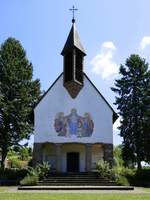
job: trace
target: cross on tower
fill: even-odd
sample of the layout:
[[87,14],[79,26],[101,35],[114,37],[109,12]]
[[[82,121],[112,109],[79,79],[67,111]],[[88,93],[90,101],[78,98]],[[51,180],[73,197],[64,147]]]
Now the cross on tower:
[[79,10],[73,6],[75,5],[73,5],[71,9],[68,10],[72,11],[73,15],[72,23],[73,22],[74,24],[75,20],[74,15],[75,11]]

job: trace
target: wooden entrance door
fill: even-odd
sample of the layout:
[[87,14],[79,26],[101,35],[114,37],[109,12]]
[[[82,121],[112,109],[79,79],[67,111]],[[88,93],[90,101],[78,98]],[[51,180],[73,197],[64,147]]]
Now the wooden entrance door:
[[79,172],[79,153],[77,152],[71,152],[67,153],[67,172]]

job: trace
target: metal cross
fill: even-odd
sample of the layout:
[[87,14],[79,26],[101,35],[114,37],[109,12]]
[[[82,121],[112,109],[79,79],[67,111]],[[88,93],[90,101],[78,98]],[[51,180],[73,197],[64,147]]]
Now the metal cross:
[[75,20],[74,15],[75,11],[79,10],[78,9],[74,7],[74,4],[73,7],[70,9],[68,10],[72,11],[73,15],[72,23],[73,22],[74,24]]

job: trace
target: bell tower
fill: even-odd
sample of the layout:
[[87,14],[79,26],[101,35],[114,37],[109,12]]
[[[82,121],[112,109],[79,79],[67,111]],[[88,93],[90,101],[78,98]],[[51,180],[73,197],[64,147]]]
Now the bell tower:
[[[84,83],[83,70],[83,66],[84,56],[86,55],[83,47],[80,41],[79,35],[76,29],[74,15],[74,11],[73,13],[72,26],[66,42],[61,54],[63,56],[64,62],[63,60],[64,65],[63,69],[64,75],[63,74],[64,87],[65,87],[72,98],[75,98],[78,94],[82,88]],[[74,6],[72,10],[76,10],[74,8]]]

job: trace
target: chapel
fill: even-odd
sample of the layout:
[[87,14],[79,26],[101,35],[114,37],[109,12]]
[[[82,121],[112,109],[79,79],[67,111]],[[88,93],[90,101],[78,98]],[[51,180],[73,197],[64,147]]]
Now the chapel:
[[84,58],[86,54],[76,28],[75,20],[73,17],[71,29],[61,54],[63,57],[63,71],[45,93],[36,105],[34,109],[34,138],[33,161],[34,166],[45,161],[49,163],[53,172],[91,172],[95,170],[97,162],[102,159],[112,163],[113,157],[113,124],[117,117],[116,113],[93,83],[85,73],[84,70]]

